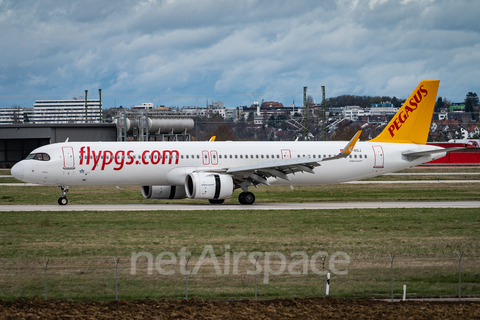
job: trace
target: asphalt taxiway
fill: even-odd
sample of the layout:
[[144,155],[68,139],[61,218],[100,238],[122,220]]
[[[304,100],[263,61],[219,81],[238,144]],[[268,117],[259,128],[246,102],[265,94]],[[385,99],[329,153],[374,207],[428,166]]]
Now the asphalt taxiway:
[[303,210],[318,209],[322,210],[345,209],[364,209],[389,208],[480,208],[480,201],[456,201],[434,202],[422,202],[416,201],[414,202],[327,202],[305,203],[256,203],[252,205],[230,204],[216,205],[212,205],[208,203],[202,204],[123,204],[119,205],[111,204],[107,204],[79,205],[71,204],[63,206],[59,205],[0,205],[0,212],[23,211],[122,211],[187,211],[210,210]]

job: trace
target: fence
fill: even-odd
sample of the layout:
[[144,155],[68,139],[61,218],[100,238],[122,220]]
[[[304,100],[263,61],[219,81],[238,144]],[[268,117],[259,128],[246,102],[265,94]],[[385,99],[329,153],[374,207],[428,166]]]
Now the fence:
[[407,298],[426,296],[443,296],[460,297],[480,295],[480,242],[470,242],[452,243],[445,242],[432,244],[398,244],[380,247],[372,247],[361,245],[346,247],[326,246],[311,249],[305,252],[269,249],[269,251],[236,252],[207,246],[186,258],[179,256],[178,250],[170,252],[164,250],[154,253],[133,253],[129,257],[37,258],[0,259],[0,299],[31,298],[35,295],[63,300],[168,299],[181,299],[194,296],[205,299],[244,299],[287,298],[325,295],[326,272],[330,273],[330,295],[337,297],[402,298],[404,284],[407,289]]

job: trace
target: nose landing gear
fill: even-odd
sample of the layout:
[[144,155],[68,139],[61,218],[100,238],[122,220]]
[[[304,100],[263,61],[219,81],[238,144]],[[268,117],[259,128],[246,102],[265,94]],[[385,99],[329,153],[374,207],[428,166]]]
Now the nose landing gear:
[[67,196],[67,195],[69,188],[68,186],[60,186],[61,190],[61,196],[58,200],[58,204],[61,205],[66,205],[68,203]]

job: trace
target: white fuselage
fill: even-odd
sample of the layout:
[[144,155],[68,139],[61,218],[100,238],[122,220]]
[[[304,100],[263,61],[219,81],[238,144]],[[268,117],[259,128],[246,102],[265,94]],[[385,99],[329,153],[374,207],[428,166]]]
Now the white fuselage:
[[273,178],[267,180],[271,184],[309,185],[330,184],[367,178],[413,166],[442,157],[445,153],[423,156],[410,161],[401,154],[405,151],[424,151],[440,149],[440,147],[411,144],[358,142],[351,155],[346,158],[332,161],[321,161],[321,159],[336,156],[345,146],[346,142],[305,142],[301,141],[291,142],[220,142],[69,142],[52,144],[38,148],[31,153],[47,153],[51,159],[47,161],[31,159],[21,161],[12,170],[13,175],[25,182],[56,186],[121,186],[184,185],[186,174],[197,171],[212,171],[258,164],[289,158],[307,157],[320,160],[320,166],[314,168],[314,173],[298,173],[290,176],[291,181]]

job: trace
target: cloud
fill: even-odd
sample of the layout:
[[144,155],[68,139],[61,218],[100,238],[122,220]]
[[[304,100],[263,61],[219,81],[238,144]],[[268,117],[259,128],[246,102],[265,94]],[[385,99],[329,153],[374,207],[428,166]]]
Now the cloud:
[[462,98],[469,91],[476,92],[480,84],[475,70],[480,70],[479,48],[480,36],[479,7],[473,1],[421,0],[399,1],[385,0],[358,1],[353,0],[276,2],[256,0],[198,1],[189,0],[167,1],[71,1],[49,0],[40,2],[4,1],[0,2],[0,40],[4,49],[0,52],[0,84],[1,108],[16,104],[27,107],[32,106],[36,96],[82,95],[85,89],[95,93],[100,87],[105,104],[129,106],[154,99],[168,105],[192,105],[207,98],[224,101],[227,107],[250,104],[254,101],[276,99],[285,104],[302,100],[302,88],[306,85],[318,101],[321,85],[327,86],[327,95],[348,94],[393,95],[406,97],[421,79],[436,78],[442,80],[439,95]]

